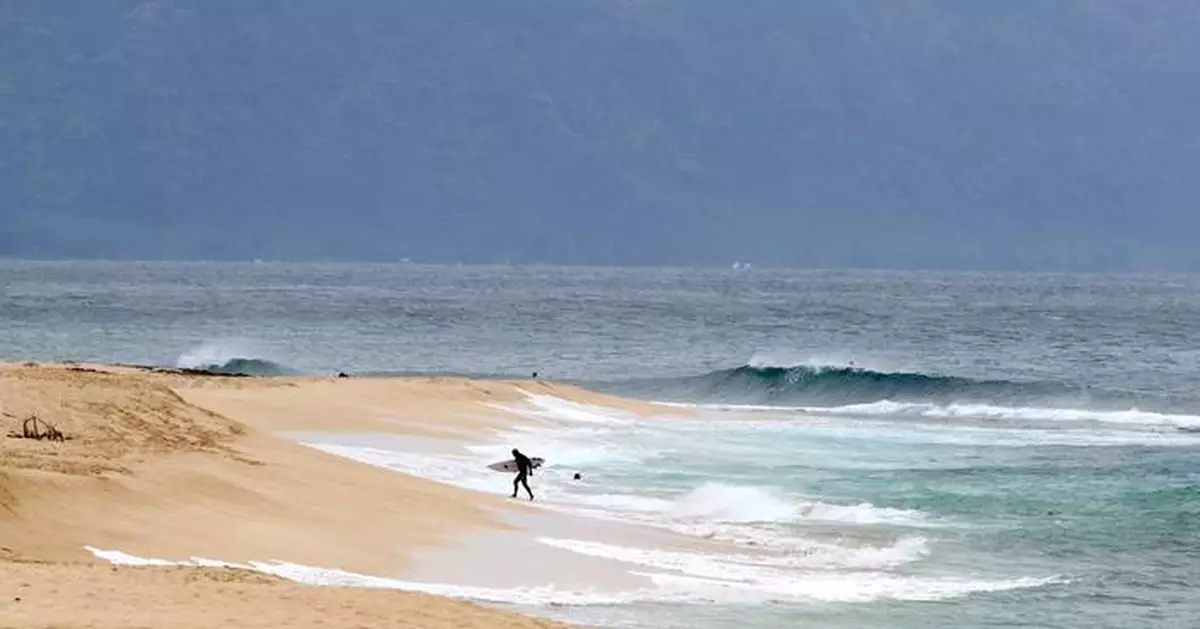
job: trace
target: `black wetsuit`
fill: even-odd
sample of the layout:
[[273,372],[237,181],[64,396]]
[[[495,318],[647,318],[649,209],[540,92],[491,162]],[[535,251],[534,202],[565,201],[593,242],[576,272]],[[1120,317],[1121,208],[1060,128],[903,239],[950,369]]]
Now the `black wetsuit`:
[[534,496],[528,484],[527,479],[528,475],[532,473],[533,465],[531,460],[520,452],[514,452],[514,459],[518,468],[518,473],[513,482],[514,488],[512,498],[517,496],[519,486],[523,486],[528,494],[531,501]]

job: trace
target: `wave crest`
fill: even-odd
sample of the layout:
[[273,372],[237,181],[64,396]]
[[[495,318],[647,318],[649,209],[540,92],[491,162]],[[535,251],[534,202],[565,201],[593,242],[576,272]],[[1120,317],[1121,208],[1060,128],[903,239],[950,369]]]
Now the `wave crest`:
[[847,403],[883,400],[924,400],[969,397],[1003,397],[1064,393],[1066,387],[1050,383],[1000,380],[982,380],[917,372],[885,372],[850,366],[845,367],[804,365],[788,367],[745,365],[737,368],[714,372],[700,378],[715,392],[730,393],[748,393],[771,400],[804,400]]
[[799,510],[795,504],[767,489],[749,486],[734,486],[715,483],[709,483],[695,489],[672,505],[673,516],[685,518],[702,518],[713,521],[741,523],[787,521],[796,517]]
[[298,373],[296,371],[274,362],[268,360],[252,358],[234,358],[222,363],[196,366],[188,369],[208,373],[224,375],[259,376],[280,376]]
[[856,366],[808,364],[777,366],[757,363],[680,378],[645,379],[611,383],[604,387],[615,393],[645,397],[669,403],[759,405],[766,407],[843,407],[885,402],[904,404],[967,404],[1019,408],[1055,407],[1103,410],[1127,410],[1132,407],[1168,410],[1182,400],[1152,398],[1129,392],[1102,389],[1056,381],[1030,380],[983,379],[916,371],[882,371]]
[[190,349],[179,356],[175,365],[180,368],[207,373],[225,375],[260,376],[279,376],[299,373],[297,371],[279,363],[255,355],[261,354],[243,342],[222,342],[218,343],[206,343]]

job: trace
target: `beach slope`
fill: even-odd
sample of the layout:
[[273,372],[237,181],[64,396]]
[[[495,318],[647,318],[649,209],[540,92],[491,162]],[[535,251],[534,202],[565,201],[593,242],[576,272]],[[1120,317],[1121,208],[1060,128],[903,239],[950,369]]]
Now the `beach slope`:
[[[95,559],[84,547],[116,549],[139,556],[181,560],[202,556],[231,562],[282,561],[378,575],[402,575],[411,551],[445,544],[460,532],[502,529],[494,510],[512,508],[505,501],[333,456],[277,436],[288,430],[344,430],[446,435],[483,430],[506,419],[499,406],[523,399],[519,384],[455,379],[367,380],[315,378],[263,379],[212,376],[114,365],[0,365],[0,425],[9,435],[0,442],[0,616],[16,626],[228,626],[551,627],[550,623],[447,599],[399,591],[308,587],[236,569],[112,567]],[[63,440],[25,438],[25,430],[40,436],[57,430]]]

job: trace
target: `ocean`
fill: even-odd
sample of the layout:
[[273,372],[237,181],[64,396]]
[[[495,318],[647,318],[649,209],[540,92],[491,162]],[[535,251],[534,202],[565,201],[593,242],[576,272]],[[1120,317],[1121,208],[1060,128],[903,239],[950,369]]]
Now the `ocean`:
[[0,262],[0,353],[10,360],[75,360],[170,365],[254,373],[447,374],[543,378],[576,383],[599,391],[666,403],[693,416],[667,420],[534,395],[523,412],[555,420],[553,427],[526,429],[452,453],[391,456],[388,444],[322,445],[466,487],[482,481],[468,466],[500,455],[515,441],[548,464],[533,482],[543,508],[599,521],[633,522],[697,541],[697,549],[666,549],[554,536],[536,542],[577,556],[620,559],[652,578],[656,588],[629,595],[490,590],[477,598],[588,626],[713,628],[798,626],[839,628],[994,627],[1200,627],[1200,400],[1196,385],[1200,350],[1200,277],[836,271],[428,267],[419,265]]

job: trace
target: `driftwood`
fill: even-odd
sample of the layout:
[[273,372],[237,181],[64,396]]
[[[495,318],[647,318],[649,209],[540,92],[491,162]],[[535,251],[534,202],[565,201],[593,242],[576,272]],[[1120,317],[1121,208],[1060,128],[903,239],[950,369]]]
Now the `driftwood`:
[[35,415],[32,415],[22,422],[22,433],[8,433],[9,438],[20,438],[40,440],[48,440],[58,442],[65,442],[68,438],[58,428],[39,418]]

